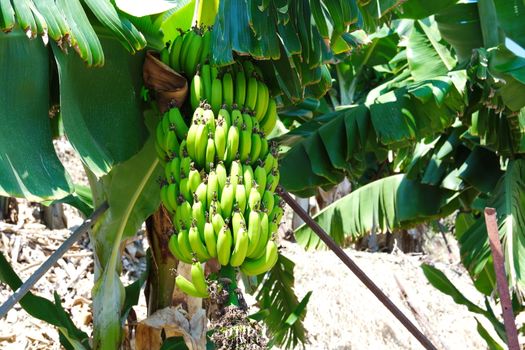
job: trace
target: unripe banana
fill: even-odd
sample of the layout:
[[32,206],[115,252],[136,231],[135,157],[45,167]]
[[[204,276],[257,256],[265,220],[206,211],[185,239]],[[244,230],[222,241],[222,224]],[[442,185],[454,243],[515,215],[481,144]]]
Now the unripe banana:
[[220,203],[222,212],[224,216],[224,217],[229,218],[231,215],[233,208],[234,201],[235,195],[235,189],[230,182],[231,181],[227,181],[225,186],[222,191]]
[[239,156],[241,161],[244,162],[247,160],[250,155],[252,144],[252,130],[247,128],[246,124],[243,123],[241,127],[240,137],[239,150]]
[[247,195],[246,190],[243,184],[237,184],[237,185],[235,193],[236,204],[241,212],[244,213],[246,209],[247,205]]
[[[179,58],[180,72],[185,72],[186,63],[186,59],[188,54],[190,50],[191,43],[195,38],[196,34],[191,28],[190,30],[185,33],[184,32],[183,38],[180,55]],[[189,75],[186,76],[189,77]]]
[[189,188],[191,192],[191,193],[195,193],[196,190],[199,185],[202,181],[202,179],[200,173],[195,167],[193,163],[191,164],[189,175],[188,173],[189,184]]
[[200,63],[201,65],[206,63],[209,59],[211,48],[211,46],[212,34],[210,30],[207,30],[203,35],[202,50],[200,58]]
[[235,103],[239,106],[244,106],[245,102],[246,92],[246,76],[243,70],[241,68],[236,74],[235,92],[234,103]]
[[216,128],[216,123],[214,114],[209,104],[205,104],[204,112],[203,114],[203,118],[208,127],[208,128],[210,132],[214,132]]
[[183,256],[187,257],[191,257],[191,259],[193,259],[193,255],[192,250],[190,243],[188,234],[188,230],[184,229],[186,230],[179,231],[179,233],[177,236],[178,245],[179,249],[183,255]]
[[269,220],[273,222],[279,223],[281,221],[283,214],[284,216],[284,211],[282,207],[279,205],[275,205],[274,208],[269,216]]
[[236,241],[237,239],[237,234],[241,226],[246,226],[246,225],[242,212],[237,208],[236,208],[233,213],[231,221],[233,233],[233,240]]
[[254,176],[255,180],[258,186],[258,190],[262,198],[262,196],[266,188],[267,176],[267,174],[264,168],[260,165],[258,165],[254,172]]
[[179,192],[183,197],[186,201],[192,201],[192,196],[188,177],[181,173],[181,180],[179,186]]
[[275,126],[277,122],[278,117],[277,110],[277,106],[275,101],[272,97],[268,103],[268,107],[264,117],[260,123],[262,131],[265,135],[269,135],[271,133]]
[[249,193],[248,202],[249,209],[253,211],[254,210],[258,210],[260,205],[261,199],[261,195],[257,189],[257,186],[252,186],[252,187]]
[[273,171],[276,160],[272,153],[270,151],[264,160],[264,168],[266,173],[269,174]]
[[273,170],[268,176],[267,178],[267,182],[266,187],[269,191],[274,192],[279,183],[280,178],[280,174],[277,170]]
[[166,163],[167,165],[167,156],[165,152],[160,145],[156,142],[155,144],[155,148],[157,155],[158,159],[164,167]]
[[254,124],[254,118],[248,113],[242,113],[243,122],[246,126],[247,129],[252,130],[253,130]]
[[212,94],[212,85],[211,72],[211,68],[209,64],[205,64],[201,66],[201,76],[204,94],[204,99],[208,101],[210,101]]
[[254,66],[252,62],[248,60],[246,60],[242,62],[244,72],[247,78],[254,76],[255,70]]
[[222,228],[226,225],[224,220],[221,214],[217,213],[215,213],[212,217],[212,224],[216,235],[217,237],[219,233]]
[[177,72],[181,72],[180,60],[182,44],[183,44],[184,36],[181,34],[175,38],[172,45],[170,47],[170,51],[169,64],[171,68]]
[[188,154],[191,159],[195,159],[195,155],[196,137],[197,129],[200,124],[198,120],[194,118],[192,121],[190,128],[189,128],[186,140],[186,146]]
[[204,115],[205,110],[204,107],[199,105],[199,107],[195,109],[192,118],[192,122],[198,121],[199,122],[200,122]]
[[176,157],[179,152],[179,147],[180,147],[175,131],[169,130],[166,135],[165,141],[166,143],[164,148],[167,154],[169,159]]
[[255,164],[255,162],[259,157],[261,149],[262,141],[261,136],[257,133],[252,133],[251,140],[251,149],[250,153],[249,158],[252,162],[252,164]]
[[239,134],[239,130],[235,125],[231,125],[228,131],[227,141],[226,152],[226,163],[230,163],[234,160],[237,155],[237,154],[239,147],[239,140],[240,136]]
[[261,257],[264,253],[266,248],[267,243],[271,236],[269,229],[269,218],[267,212],[260,212],[260,220],[259,239],[256,248],[247,256],[250,258],[257,259]]
[[258,86],[258,82],[255,77],[251,76],[248,79],[247,89],[245,102],[245,106],[247,106],[250,110],[254,111],[255,109],[258,96],[258,91],[257,93]]
[[219,119],[217,122],[216,128],[214,136],[214,140],[217,158],[222,161],[225,159],[226,148],[227,136],[227,130],[229,130],[224,127],[224,123],[225,123],[223,119]]
[[243,164],[243,181],[247,195],[249,195],[254,181],[254,177],[253,168],[248,164]]
[[204,120],[202,120],[197,128],[195,140],[195,159],[200,168],[204,167],[206,159],[206,148],[208,141],[209,130]]
[[206,280],[204,270],[201,263],[195,261],[192,265],[191,270],[191,274],[192,282],[195,287],[197,291],[203,295],[207,295],[208,293]]
[[212,80],[212,87],[210,103],[212,108],[213,112],[216,113],[221,109],[223,98],[222,85],[222,81],[216,78]]
[[224,225],[220,230],[218,235],[217,242],[217,257],[220,264],[224,266],[228,264],[230,259],[231,254],[232,240],[232,236],[231,231],[227,225]]
[[242,180],[243,170],[241,162],[239,160],[235,160],[231,163],[230,170],[230,180],[231,184],[235,186],[240,183],[242,184]]
[[265,115],[267,110],[270,97],[268,88],[264,82],[258,81],[257,92],[257,98],[256,105],[254,110],[257,121],[261,121]]
[[200,72],[197,72],[197,73],[193,78],[191,81],[190,90],[190,102],[193,109],[196,109],[204,98],[204,87]]
[[204,230],[204,234],[206,247],[209,254],[212,258],[218,257],[217,256],[217,246],[216,248],[217,241],[217,237],[212,223],[208,221],[205,223]]
[[232,106],[234,97],[234,88],[233,81],[231,73],[228,72],[223,75],[222,80],[222,84],[223,90],[222,88],[223,101],[226,105],[231,106]]
[[168,118],[167,113],[165,113],[162,117],[161,122],[162,124],[162,128],[163,130],[165,136],[170,129],[170,125],[169,116]]
[[157,124],[156,131],[156,144],[158,144],[163,151],[162,153],[164,154],[165,137],[165,133],[162,124],[162,120]]
[[231,117],[231,125],[234,125],[239,128],[243,123],[243,115],[239,109],[235,108],[232,110]]
[[187,141],[185,137],[180,143],[179,155],[178,155],[180,159],[187,157],[188,157],[187,146]]
[[236,267],[240,266],[244,261],[246,257],[248,249],[249,241],[248,234],[243,226],[241,226],[238,231],[235,243],[234,249],[231,256],[230,263],[231,266]]
[[189,281],[184,277],[182,275],[178,275],[175,280],[177,287],[183,292],[188,295],[193,297],[204,298],[208,298],[209,296],[208,294],[204,294],[200,292],[196,289],[195,285]]
[[251,210],[248,217],[248,234],[249,242],[247,254],[250,255],[256,250],[259,241],[260,235],[260,216],[259,212],[255,210]]
[[165,168],[169,170],[169,174],[171,178],[171,180],[175,183],[179,183],[180,181],[180,170],[181,158],[177,157],[170,162],[168,167]]
[[[219,72],[217,67],[216,66],[212,66],[211,69],[211,75],[212,81],[215,79],[217,79],[218,75]],[[221,98],[222,100],[222,97]]]
[[204,236],[205,212],[205,208],[202,202],[198,201],[198,198],[195,198],[195,200],[192,206],[192,220],[193,218],[192,227],[194,224],[197,228],[200,235],[202,241],[204,241]]
[[270,270],[274,266],[278,259],[278,250],[277,246],[274,241],[269,240],[266,246],[265,253],[261,258],[254,260],[246,259],[244,263],[241,266],[241,271],[245,274],[249,276],[253,276],[261,274],[266,272]]
[[262,202],[263,208],[267,210],[268,213],[271,213],[275,205],[273,192],[266,190],[268,191],[265,191],[262,197]]
[[210,133],[207,143],[206,150],[205,165],[205,169],[209,172],[215,161],[215,156],[216,152],[213,134]]
[[201,202],[204,208],[207,208],[207,183],[206,181],[202,181],[198,186],[195,192],[195,196],[196,196],[198,201]]
[[219,193],[219,186],[217,174],[216,175],[215,169],[211,168],[210,173],[209,172],[208,177],[207,191],[206,198],[206,202],[208,206],[210,206],[214,197],[218,197]]
[[203,39],[201,35],[193,31],[186,35],[192,35],[193,37],[189,43],[188,49],[183,57],[182,66],[188,78],[194,76],[198,65],[200,61],[200,57],[202,50]]
[[165,183],[163,183],[161,188],[160,193],[161,200],[165,208],[169,210],[167,211],[174,212],[174,208],[173,207],[172,208],[168,199],[168,185]]
[[180,177],[186,177],[188,176],[191,169],[191,164],[192,162],[190,157],[188,156],[181,159],[180,172]]
[[193,261],[192,260],[191,256],[186,255],[182,253],[178,244],[178,240],[177,235],[173,234],[170,238],[168,245],[170,251],[177,259],[186,263],[190,263]]
[[188,128],[180,111],[178,108],[174,107],[169,110],[168,115],[169,120],[170,124],[170,129],[174,129],[176,133],[179,140],[182,140],[186,138],[188,132]]
[[167,188],[167,200],[172,213],[176,211],[177,209],[177,200],[179,196],[179,188],[178,184],[175,183],[171,183]]
[[265,137],[265,134],[262,132],[260,132],[261,138],[261,150],[259,156],[261,158],[265,158],[269,152],[268,151],[269,149],[268,142]]
[[222,194],[222,190],[223,190],[226,184],[227,178],[227,172],[226,167],[225,167],[223,162],[219,161],[216,167],[216,172],[219,186],[218,197],[220,198]]
[[219,121],[221,118],[223,121],[223,125],[226,130],[230,129],[229,128],[232,124],[232,122],[230,114],[227,109],[223,108],[221,108],[218,113],[218,117]]
[[203,262],[208,260],[211,258],[208,252],[201,239],[198,227],[192,224],[188,232],[189,241],[192,250],[196,255],[199,261]]

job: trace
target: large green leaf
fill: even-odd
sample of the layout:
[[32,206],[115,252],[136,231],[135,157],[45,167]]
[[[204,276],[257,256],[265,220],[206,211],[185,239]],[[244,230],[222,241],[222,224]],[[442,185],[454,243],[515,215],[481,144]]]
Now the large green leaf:
[[[374,228],[377,232],[385,232],[404,227],[408,227],[420,222],[448,215],[452,210],[446,206],[454,198],[454,192],[445,190],[438,187],[424,185],[414,180],[407,179],[403,174],[399,174],[377,180],[354,191],[333,203],[314,216],[314,220],[340,245],[344,244],[348,238],[355,238],[367,234]],[[296,230],[295,236],[299,244],[308,249],[315,249],[321,244],[312,230],[304,224]]]
[[156,180],[163,172],[156,155],[153,136],[151,136],[140,152],[129,160],[113,168],[111,172],[102,178],[102,182],[109,207],[103,218],[95,227],[93,231],[93,237],[97,255],[95,260],[97,265],[93,295],[93,316],[98,327],[94,334],[94,347],[98,349],[117,349],[122,339],[121,312],[124,304],[125,294],[124,289],[118,275],[121,257],[120,253],[123,240],[134,235],[148,216],[152,214],[158,207],[160,200],[160,190]]
[[499,91],[505,105],[515,112],[525,106],[525,58],[517,56],[505,47],[503,46],[499,46],[489,52],[489,70],[492,75],[499,79],[503,79]]
[[[55,292],[55,303],[43,297],[37,296],[29,292],[20,300],[20,304],[25,311],[32,316],[57,327],[60,333],[61,344],[68,350],[83,350],[90,349],[89,338],[86,334],[76,327],[69,316],[60,303],[60,298]],[[0,254],[0,282],[7,284],[15,292],[22,284],[22,282],[5,258],[1,251]]]
[[494,0],[495,7],[499,25],[504,31],[507,37],[508,37],[523,47],[525,47],[525,28],[522,23],[523,16],[525,15],[525,5],[523,1],[515,0]]
[[55,153],[51,140],[51,131],[48,113],[50,100],[49,87],[50,82],[49,59],[49,52],[39,41],[29,41],[22,32],[17,30],[7,35],[0,34],[0,89],[0,126],[0,195],[20,197],[25,197],[33,201],[40,201],[46,199],[59,199],[68,195],[72,191],[70,179]]
[[134,0],[115,0],[115,4],[120,10],[133,16],[139,17],[157,14],[170,10],[173,8],[178,8],[180,4],[186,2],[185,0],[150,0],[146,2],[142,2]]
[[143,121],[141,97],[143,55],[131,55],[113,38],[100,34],[106,56],[105,66],[101,68],[87,69],[80,59],[72,55],[66,55],[54,45],[54,49],[60,78],[60,98],[61,114],[65,132],[69,140],[89,169],[98,176],[102,176],[110,171],[113,166],[129,158],[140,150],[145,140],[146,128]]
[[435,24],[432,20],[429,26],[421,21],[415,21],[413,28],[408,41],[407,52],[407,57],[412,76],[417,80],[421,80],[430,79],[436,76],[446,75],[455,65],[455,61],[446,47],[440,41],[439,33]]
[[438,1],[416,0],[406,0],[401,6],[397,8],[400,17],[416,19],[423,19],[445,9],[459,1],[457,0],[442,0]]
[[[525,290],[525,277],[523,273],[525,250],[525,235],[522,229],[525,224],[525,217],[523,209],[525,205],[525,160],[517,159],[509,162],[505,174],[498,183],[487,205],[496,209],[498,216],[498,226],[504,252],[506,270],[510,286],[517,292],[522,294]],[[486,229],[483,217],[480,217],[459,239],[462,256],[465,264],[475,276],[483,270],[489,261],[491,253]]]

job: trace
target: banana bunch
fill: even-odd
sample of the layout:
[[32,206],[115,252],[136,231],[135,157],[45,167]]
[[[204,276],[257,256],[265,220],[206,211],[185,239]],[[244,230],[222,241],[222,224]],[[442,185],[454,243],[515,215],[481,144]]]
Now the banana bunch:
[[207,64],[200,65],[190,84],[190,100],[192,108],[196,110],[203,101],[207,101],[211,106],[214,113],[218,113],[224,104],[225,105],[234,109],[237,108],[252,111],[255,120],[260,125],[259,129],[264,135],[268,135],[272,131],[276,124],[277,120],[277,108],[275,100],[271,98],[268,87],[262,79],[262,75],[260,71],[251,61],[246,60],[242,64],[238,63],[220,72],[219,73],[218,69]]
[[165,178],[162,182],[161,199],[166,209],[171,213],[175,234],[170,238],[169,249],[181,261],[192,264],[192,282],[179,275],[176,280],[177,286],[189,295],[206,297],[207,293],[202,287],[204,273],[199,264],[215,257],[221,265],[239,267],[246,275],[259,275],[272,268],[278,257],[277,246],[273,239],[283,215],[282,203],[279,196],[274,193],[279,181],[276,145],[266,140],[255,115],[244,110],[220,108],[216,116],[208,104],[202,104],[195,109],[189,128],[185,123],[179,110],[174,107],[164,114],[156,129],[157,152],[165,167]]
[[192,27],[191,29],[185,32],[181,31],[180,35],[176,37],[169,47],[164,49],[160,53],[160,55],[162,62],[168,65],[177,72],[181,73],[185,73],[186,77],[193,77],[195,74],[199,65],[202,65],[209,60],[211,45],[211,35],[210,28],[204,27]]

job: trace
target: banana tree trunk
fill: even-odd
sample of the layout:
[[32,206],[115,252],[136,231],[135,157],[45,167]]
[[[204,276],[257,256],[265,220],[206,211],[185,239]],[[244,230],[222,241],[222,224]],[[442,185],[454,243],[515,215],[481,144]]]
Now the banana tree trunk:
[[168,248],[169,238],[173,231],[173,227],[169,215],[162,205],[154,214],[147,219],[146,224],[146,230],[147,236],[151,250],[151,254],[149,255],[150,271],[145,289],[147,302],[148,316],[158,310],[172,305],[172,298],[174,287],[175,276],[174,275],[178,265],[178,261],[173,256]]

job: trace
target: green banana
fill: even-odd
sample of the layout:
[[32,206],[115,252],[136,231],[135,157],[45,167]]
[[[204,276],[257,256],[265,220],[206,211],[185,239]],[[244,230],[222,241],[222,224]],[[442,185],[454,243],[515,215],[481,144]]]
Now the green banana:
[[164,47],[160,52],[160,59],[162,62],[163,63],[169,66],[169,55],[170,57],[169,49],[166,47]]
[[197,71],[197,73],[193,78],[191,81],[190,90],[190,103],[193,109],[196,109],[204,98],[204,85],[199,71]]
[[193,29],[191,29],[185,33],[184,34],[179,58],[180,72],[188,73],[185,71],[186,65],[186,59],[188,54],[190,50],[190,46],[192,45],[192,42],[195,38],[196,34]]
[[266,140],[264,132],[260,131],[261,139],[261,150],[259,156],[261,158],[265,158],[269,152],[268,153],[269,149],[267,138]]
[[220,200],[221,209],[223,214],[226,218],[230,217],[233,209],[234,200],[235,196],[235,186],[234,188],[228,179],[224,188],[223,188]]
[[257,189],[262,197],[263,194],[266,188],[267,176],[267,174],[264,168],[260,165],[258,165],[254,172],[255,183],[256,182],[258,186]]
[[250,255],[256,250],[259,240],[260,236],[259,231],[260,233],[260,217],[259,212],[255,210],[251,210],[248,217],[248,234],[249,242],[247,254]]
[[241,183],[237,185],[235,193],[235,201],[240,211],[244,213],[246,209],[247,205],[247,195],[246,190],[243,184]]
[[235,107],[232,111],[231,116],[231,124],[229,125],[234,125],[237,127],[241,127],[241,126],[243,123],[243,116],[240,110],[236,108]]
[[192,206],[192,220],[193,218],[192,227],[194,224],[197,228],[199,233],[202,240],[204,240],[204,231],[205,217],[205,213],[206,207],[205,209],[204,203],[200,202],[195,196],[194,202]]
[[201,121],[197,128],[195,139],[195,160],[199,167],[204,167],[206,159],[206,149],[208,138],[209,132],[208,127],[204,120]]
[[210,206],[214,197],[218,197],[219,190],[219,186],[218,177],[216,172],[214,168],[211,168],[209,173],[208,176],[207,191],[206,198],[206,203]]
[[218,113],[218,120],[222,119],[223,121],[223,125],[226,130],[228,130],[232,123],[232,122],[230,114],[226,108],[222,108],[226,106],[222,106]]
[[175,38],[173,43],[170,47],[170,51],[169,64],[171,68],[177,72],[181,72],[180,59],[182,46],[184,38],[185,37],[181,34]]
[[204,208],[207,208],[207,190],[208,184],[207,186],[207,181],[202,181],[198,186],[195,192],[195,196],[196,196],[198,201],[201,202]]
[[258,259],[254,260],[246,259],[240,268],[243,273],[249,276],[259,275],[268,271],[274,266],[278,259],[278,248],[274,241],[269,240],[267,244],[265,250],[265,254]]
[[254,175],[252,166],[248,164],[244,164],[243,167],[243,181],[245,188],[246,192],[249,196],[254,180]]
[[267,176],[267,180],[266,187],[269,191],[274,192],[279,183],[280,177],[280,173],[275,169]]
[[[175,107],[170,109],[168,113],[168,117],[170,124],[170,129],[174,129],[179,139],[182,140],[186,138],[188,132],[188,128],[185,122],[179,109]],[[182,141],[181,144],[182,146]]]
[[236,241],[238,232],[241,227],[242,226],[246,226],[246,225],[242,212],[238,209],[240,208],[236,208],[233,213],[231,221],[233,233],[233,240]]
[[188,187],[189,185],[189,189],[193,194],[197,189],[197,188],[202,181],[202,179],[200,173],[195,167],[194,163],[193,162],[190,166],[190,171],[188,175],[189,182]]
[[181,180],[179,186],[179,191],[180,193],[186,201],[191,201],[192,197],[189,182],[189,178],[183,173],[181,173]]
[[211,257],[213,258],[217,257],[217,246],[216,248],[217,241],[217,237],[212,223],[207,220],[204,227],[204,232],[205,244],[208,252]]
[[232,106],[234,97],[234,88],[233,81],[231,73],[228,72],[223,75],[222,80],[222,89],[223,101],[226,105],[231,106]]
[[226,225],[224,220],[221,214],[217,213],[215,213],[212,217],[212,223],[214,230],[215,234],[218,236],[219,233],[222,228]]
[[209,64],[205,64],[201,66],[201,74],[202,82],[204,93],[204,99],[208,101],[210,101],[212,94],[211,92],[212,90],[211,68]]
[[244,261],[246,257],[248,249],[249,241],[248,234],[243,226],[241,226],[238,231],[233,252],[230,259],[230,265],[234,267],[240,266]]
[[257,97],[256,104],[254,109],[256,121],[261,121],[265,115],[268,105],[270,97],[268,88],[264,82],[258,81],[257,90]]
[[266,209],[268,213],[271,213],[273,209],[275,204],[273,192],[266,190],[268,191],[265,191],[262,197],[262,202],[264,209]]
[[239,106],[244,106],[246,94],[246,76],[243,70],[241,69],[237,71],[235,81],[235,92],[234,103],[238,105]]
[[270,239],[269,230],[269,218],[267,212],[260,212],[260,220],[259,239],[256,247],[248,256],[249,258],[258,259],[264,254],[268,240]]
[[200,64],[202,65],[206,63],[209,59],[211,48],[211,42],[212,38],[211,31],[207,30],[203,35],[202,50],[200,58]]
[[224,119],[220,118],[222,119],[218,119],[214,135],[214,140],[217,157],[222,162],[225,158],[226,148],[227,134],[227,130],[224,125],[225,124]]
[[180,275],[178,275],[175,280],[175,282],[178,288],[183,292],[188,295],[193,297],[204,298],[208,298],[209,296],[208,294],[204,294],[200,292],[196,289],[195,285],[189,281],[184,277]]
[[224,225],[220,230],[218,234],[217,243],[217,257],[220,264],[224,266],[228,264],[230,260],[232,243],[232,236],[231,231],[227,225]]
[[188,45],[188,49],[183,58],[182,66],[188,78],[194,76],[198,65],[200,61],[200,57],[203,47],[203,40],[202,36],[198,33],[193,31],[193,38]]
[[218,196],[220,199],[223,190],[226,184],[227,178],[227,170],[222,161],[219,161],[216,167],[216,171],[219,187]]
[[210,101],[210,102],[213,112],[216,113],[221,109],[223,99],[222,82],[222,81],[216,78],[212,80],[211,96]]
[[235,125],[231,125],[228,131],[226,151],[226,161],[227,163],[231,163],[236,157],[238,152],[240,139],[239,130]]
[[180,170],[181,158],[177,157],[172,160],[167,168],[168,169],[171,176],[172,180],[175,184],[180,182]]
[[216,123],[214,114],[209,104],[205,104],[204,107],[204,111],[203,116],[204,120],[207,125],[210,132],[215,132],[216,127]]
[[257,185],[254,186],[253,185],[249,193],[248,200],[248,205],[250,210],[255,210],[259,209],[260,204],[261,200],[261,195],[257,189]]
[[250,110],[254,111],[255,109],[258,96],[257,90],[258,88],[258,82],[256,78],[252,76],[248,78],[248,81],[246,95],[245,102],[245,106],[249,108]]
[[209,260],[211,257],[208,252],[201,239],[200,235],[199,230],[196,225],[192,224],[188,232],[188,236],[190,245],[192,250],[196,255],[199,261],[203,262]]
[[196,137],[197,129],[200,124],[198,119],[194,118],[193,119],[190,128],[189,128],[186,140],[186,146],[188,154],[191,159],[195,159],[195,153]]
[[165,146],[165,150],[168,155],[168,158],[171,159],[175,157],[176,157],[179,152],[179,147],[180,147],[175,131],[169,130],[167,133],[165,141],[166,142]]
[[167,200],[171,209],[170,212],[175,212],[177,209],[177,199],[179,195],[179,188],[178,184],[174,183],[172,183],[167,186],[167,195],[166,193]]
[[206,279],[205,278],[205,273],[201,263],[195,261],[192,265],[191,270],[191,274],[192,282],[195,287],[197,291],[203,295],[208,295]]
[[239,150],[239,156],[241,161],[244,162],[247,160],[250,155],[252,144],[252,130],[247,128],[246,124],[243,123],[241,129],[240,133]]
[[270,154],[269,152],[264,160],[264,169],[267,174],[269,174],[273,171],[275,163],[276,163],[276,159],[272,153],[270,151]]
[[242,171],[243,173],[242,165],[239,160],[235,160],[231,163],[230,170],[230,180],[231,184],[235,186],[240,183],[242,183]]
[[216,151],[213,135],[214,134],[210,133],[209,136],[207,143],[206,150],[205,165],[205,169],[209,172],[215,161],[215,157]]
[[277,122],[278,117],[277,110],[277,106],[275,101],[272,97],[268,103],[268,107],[266,113],[264,117],[260,123],[262,131],[265,135],[269,135],[273,129],[274,129]]
[[173,234],[170,238],[168,245],[170,252],[179,260],[186,263],[192,263],[192,259],[190,254],[190,256],[183,254],[179,247],[178,242],[178,238],[176,234]]
[[168,185],[165,183],[163,183],[161,188],[160,193],[161,200],[165,208],[168,209],[169,212],[174,212],[174,208],[173,207],[172,208],[168,199]]
[[178,245],[179,249],[180,250],[182,255],[186,257],[191,257],[191,259],[193,259],[193,255],[192,250],[189,239],[188,230],[184,229],[186,230],[179,231],[179,233],[177,236]]
[[252,164],[255,164],[255,162],[259,157],[261,151],[262,143],[262,139],[259,133],[254,132],[251,136],[251,149],[249,157],[249,159],[251,159]]

